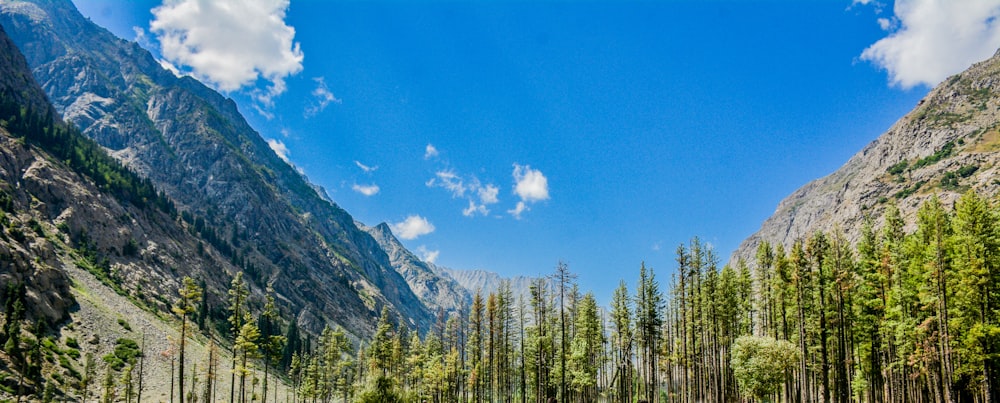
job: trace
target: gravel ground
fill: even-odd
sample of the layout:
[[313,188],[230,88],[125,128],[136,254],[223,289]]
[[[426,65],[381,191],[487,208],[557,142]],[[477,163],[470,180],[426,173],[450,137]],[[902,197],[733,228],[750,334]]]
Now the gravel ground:
[[[68,274],[74,280],[73,293],[79,304],[79,309],[71,313],[72,329],[63,328],[62,338],[75,337],[79,342],[82,356],[91,352],[97,362],[96,379],[90,387],[90,401],[97,401],[103,390],[102,384],[108,369],[100,357],[113,351],[117,338],[128,338],[140,343],[145,339],[145,352],[142,402],[170,402],[171,378],[170,350],[177,351],[176,342],[180,339],[179,324],[173,317],[162,319],[136,306],[130,301],[99,282],[94,276],[70,263],[66,265]],[[198,334],[197,338],[189,338],[186,347],[186,370],[189,374],[185,381],[185,388],[190,390],[190,369],[197,365],[198,379],[196,387],[200,402],[204,387],[204,376],[208,354],[208,339]],[[229,402],[231,354],[221,347],[218,363],[218,379],[214,401]],[[287,386],[280,384],[277,391],[279,401],[289,401]],[[271,377],[268,401],[274,401],[273,386],[275,378]],[[124,393],[124,386],[115,385],[119,394]],[[124,320],[132,330],[126,329],[118,320]],[[77,364],[77,368],[83,370],[83,358]],[[247,388],[251,387],[251,380],[247,378]],[[259,394],[261,387],[259,383],[255,389]],[[259,371],[257,377],[263,377],[263,371]],[[139,377],[137,367],[134,377]],[[118,401],[124,401],[124,396],[120,396]],[[176,395],[173,401],[180,401]]]

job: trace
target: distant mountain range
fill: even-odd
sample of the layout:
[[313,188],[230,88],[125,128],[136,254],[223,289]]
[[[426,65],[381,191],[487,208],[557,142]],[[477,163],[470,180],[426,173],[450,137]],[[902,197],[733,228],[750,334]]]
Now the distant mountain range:
[[531,283],[536,278],[523,276],[517,276],[510,278],[504,277],[494,272],[476,269],[468,270],[461,270],[442,267],[434,266],[435,270],[442,275],[453,279],[465,289],[472,293],[479,292],[484,296],[497,292],[500,288],[502,281],[508,281],[513,295],[517,298],[519,296],[524,296],[527,300],[530,296],[530,291]]

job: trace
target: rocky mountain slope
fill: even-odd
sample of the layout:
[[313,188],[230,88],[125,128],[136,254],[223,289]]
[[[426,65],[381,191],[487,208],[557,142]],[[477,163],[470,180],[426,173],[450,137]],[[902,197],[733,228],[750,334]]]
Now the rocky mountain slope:
[[[0,281],[5,287],[9,284],[25,284],[28,305],[27,316],[32,319],[43,318],[50,322],[58,322],[68,317],[69,309],[76,304],[69,290],[69,278],[63,271],[56,269],[60,264],[54,243],[45,238],[44,219],[40,221],[31,207],[33,201],[38,200],[41,207],[46,199],[39,199],[35,193],[51,194],[46,188],[52,187],[54,175],[46,169],[45,161],[23,144],[19,144],[6,128],[8,124],[5,116],[0,118],[0,153],[0,241]],[[21,54],[0,26],[0,93],[5,101],[15,105],[26,105],[27,109],[36,111],[51,118],[55,116],[43,93],[34,81]],[[2,294],[4,301],[11,296]]]
[[[34,75],[65,120],[78,126],[83,134],[97,141],[122,163],[149,180],[171,200],[192,233],[203,241],[196,244],[176,244],[181,251],[206,250],[229,264],[177,260],[168,265],[198,278],[216,279],[208,291],[219,301],[225,296],[225,286],[236,271],[244,271],[258,293],[267,286],[275,288],[283,313],[294,315],[301,326],[315,332],[327,324],[339,324],[357,336],[365,337],[373,332],[373,317],[386,305],[412,327],[427,328],[433,316],[400,274],[393,270],[389,257],[369,234],[355,227],[353,217],[325,198],[293,168],[279,158],[241,116],[234,103],[190,77],[178,78],[160,67],[153,57],[138,45],[117,38],[80,15],[69,0],[0,1],[0,22],[24,53]],[[176,242],[171,237],[149,232],[137,240],[141,253]],[[144,266],[122,268],[123,286],[132,292],[141,288]],[[99,255],[114,255],[114,245],[96,244]],[[109,235],[95,227],[90,236],[102,239]]]
[[[113,353],[121,340],[141,341],[147,356],[143,371],[146,378],[142,400],[166,401],[171,392],[171,341],[180,337],[169,313],[179,287],[177,276],[194,275],[195,267],[214,267],[228,271],[238,270],[223,256],[210,249],[198,252],[201,240],[177,215],[165,198],[155,196],[149,183],[119,165],[95,143],[62,124],[32,75],[22,55],[0,26],[0,285],[0,304],[6,306],[15,298],[6,287],[24,284],[25,327],[21,329],[28,346],[42,344],[44,359],[27,358],[40,368],[36,375],[19,369],[8,345],[0,354],[0,401],[14,401],[13,390],[39,398],[44,384],[57,401],[91,401],[101,394],[94,378],[98,374],[122,375],[110,365],[99,364],[87,372],[87,357],[99,358]],[[203,362],[207,351],[205,338],[188,343],[191,361]],[[206,285],[221,287],[225,279],[205,278]],[[3,324],[9,324],[10,312],[4,310]],[[25,381],[18,386],[19,375],[25,375]]]
[[916,210],[926,200],[936,194],[946,205],[951,205],[962,193],[971,188],[983,195],[1000,195],[1000,175],[997,164],[1000,158],[1000,53],[943,82],[934,89],[909,113],[892,126],[889,130],[850,159],[834,173],[806,184],[782,201],[774,214],[763,223],[760,230],[745,240],[731,258],[732,263],[742,259],[752,263],[757,246],[763,240],[788,246],[797,239],[807,237],[817,231],[843,231],[849,240],[856,241],[866,217],[870,217],[877,226],[888,203],[896,203],[907,222],[913,223]]
[[442,310],[448,312],[456,312],[471,305],[471,294],[467,289],[450,277],[442,275],[434,271],[432,264],[424,262],[404,247],[392,233],[389,227],[385,222],[373,227],[368,227],[358,223],[359,228],[370,234],[387,254],[394,269],[401,274],[413,291],[424,304],[434,311]]

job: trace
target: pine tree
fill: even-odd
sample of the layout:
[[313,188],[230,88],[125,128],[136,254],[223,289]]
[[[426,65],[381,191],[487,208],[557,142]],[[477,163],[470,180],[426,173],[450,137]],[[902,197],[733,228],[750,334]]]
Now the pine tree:
[[103,385],[104,388],[101,400],[102,403],[112,403],[115,401],[117,394],[115,389],[115,385],[114,374],[113,370],[110,366],[106,368],[106,372],[105,379]]
[[19,402],[20,397],[23,393],[23,379],[28,371],[28,362],[23,350],[21,330],[21,321],[24,316],[25,308],[21,299],[17,299],[12,304],[11,313],[6,316],[5,330],[6,336],[6,341],[4,345],[4,350],[11,359],[18,371],[17,393]]
[[807,256],[813,266],[814,274],[818,296],[815,300],[817,304],[814,314],[817,318],[819,337],[821,389],[823,402],[828,402],[830,398],[830,383],[829,379],[830,367],[828,338],[829,334],[827,322],[827,277],[825,259],[829,251],[829,243],[825,235],[821,232],[816,232],[808,241],[806,248]]
[[181,317],[181,334],[179,348],[178,375],[177,375],[179,395],[183,400],[184,394],[184,380],[185,352],[186,340],[188,336],[188,318],[196,309],[195,303],[200,299],[202,292],[195,281],[192,278],[185,276],[182,281],[182,287],[178,290],[179,298],[177,303],[173,308],[173,312]]
[[611,310],[612,344],[614,352],[613,357],[615,361],[615,373],[612,378],[615,384],[616,400],[630,403],[632,394],[632,352],[633,342],[631,305],[626,284],[622,279],[613,294]]
[[636,299],[636,318],[635,322],[638,344],[640,351],[640,367],[642,371],[642,389],[647,401],[655,403],[658,399],[658,371],[657,367],[658,357],[658,345],[662,323],[662,311],[663,303],[658,284],[652,270],[648,270],[643,262],[640,268],[640,274]]
[[259,322],[260,328],[267,329],[261,334],[262,340],[261,347],[265,373],[262,392],[262,402],[266,402],[268,389],[269,369],[279,359],[286,340],[285,336],[278,334],[279,327],[277,322],[279,318],[273,294],[274,290],[269,287],[265,305]]
[[798,240],[793,245],[790,257],[792,272],[793,286],[796,292],[796,302],[799,355],[798,392],[802,402],[808,402],[812,400],[810,380],[811,376],[808,364],[808,344],[806,332],[806,316],[808,297],[807,290],[811,281],[811,274],[802,241]]
[[470,324],[469,349],[470,357],[470,373],[468,383],[472,393],[472,401],[476,403],[482,403],[484,398],[483,383],[483,374],[485,369],[483,366],[483,350],[484,346],[483,333],[483,317],[485,308],[481,292],[477,291],[473,297],[469,318]]
[[568,401],[566,374],[566,364],[568,347],[567,340],[566,300],[568,292],[572,282],[576,276],[570,272],[567,264],[561,261],[557,264],[556,271],[552,276],[556,286],[559,299],[559,313],[560,335],[559,355],[560,369],[560,401],[564,403]]
[[205,402],[215,402],[215,388],[218,376],[217,372],[218,350],[213,340],[209,340],[208,355],[206,364],[205,385],[202,395],[202,400]]
[[982,386],[978,394],[986,401],[1000,401],[1000,387],[997,383],[1000,370],[997,355],[1000,342],[1000,321],[998,317],[998,296],[997,286],[1000,282],[1000,269],[997,264],[1000,257],[1000,243],[998,239],[997,216],[986,201],[970,190],[956,203],[954,225],[955,240],[954,251],[954,263],[959,289],[956,293],[956,318],[961,339],[958,345],[958,352],[962,358],[961,364],[956,370],[961,375],[977,381]]
[[234,347],[234,352],[239,358],[239,364],[236,369],[239,374],[239,382],[240,386],[239,390],[240,402],[242,403],[246,402],[246,377],[251,374],[251,360],[258,358],[260,333],[249,313],[245,313],[240,330],[237,335]]
[[603,330],[601,326],[596,300],[592,293],[587,293],[581,300],[575,324],[576,332],[573,338],[572,343],[570,364],[572,377],[571,382],[573,389],[582,401],[594,401],[597,397],[597,373],[600,366],[601,350],[603,343]]
[[235,392],[238,355],[236,350],[237,340],[243,326],[243,320],[246,315],[245,306],[249,293],[247,286],[243,278],[243,272],[238,272],[233,278],[228,293],[228,308],[230,312],[228,319],[231,326],[230,329],[233,340],[233,353],[231,369],[230,396],[230,403],[234,403],[235,399]]

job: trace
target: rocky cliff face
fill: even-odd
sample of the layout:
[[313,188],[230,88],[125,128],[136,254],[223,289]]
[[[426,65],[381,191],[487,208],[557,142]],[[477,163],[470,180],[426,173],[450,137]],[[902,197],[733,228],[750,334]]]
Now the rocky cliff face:
[[[5,128],[0,127],[0,225],[0,285],[24,284],[27,301],[27,316],[32,319],[44,318],[51,323],[62,321],[68,317],[69,309],[76,304],[69,290],[69,277],[58,268],[61,263],[54,243],[47,239],[45,229],[41,215],[33,213],[32,205],[42,207],[44,202],[34,194],[39,191],[45,192],[52,181],[52,175],[46,171],[44,162],[36,163],[39,157],[22,144],[18,144]],[[51,116],[55,113],[32,76],[23,57],[0,27],[0,93],[15,103]],[[7,299],[11,295],[1,295]]]
[[797,239],[807,237],[817,231],[843,231],[851,242],[858,240],[864,219],[869,218],[878,226],[887,204],[895,203],[910,224],[918,207],[935,194],[948,206],[970,187],[985,195],[997,195],[1000,191],[998,164],[1000,157],[1000,52],[992,58],[980,63],[940,84],[909,113],[829,176],[811,182],[796,191],[781,202],[774,214],[763,223],[760,230],[744,241],[732,257],[732,263],[742,259],[752,263],[757,246],[764,240],[787,247]]
[[[357,228],[349,214],[319,195],[303,177],[276,155],[241,116],[234,103],[191,78],[178,78],[161,68],[150,54],[137,45],[117,38],[80,15],[69,0],[1,1],[0,22],[24,53],[35,77],[52,101],[56,110],[134,171],[149,179],[171,199],[211,252],[220,255],[230,265],[197,265],[181,260],[176,264],[197,277],[219,279],[222,285],[238,270],[245,271],[257,290],[273,285],[284,311],[296,315],[299,324],[315,332],[327,324],[338,323],[359,337],[371,334],[374,316],[386,305],[412,326],[426,328],[433,317],[398,273],[392,269],[389,258],[371,236]],[[170,243],[170,238],[150,238],[150,242],[159,245]],[[210,290],[217,295],[224,295],[225,285]],[[139,275],[145,268],[137,264],[135,275]],[[182,249],[197,245],[177,245]]]

